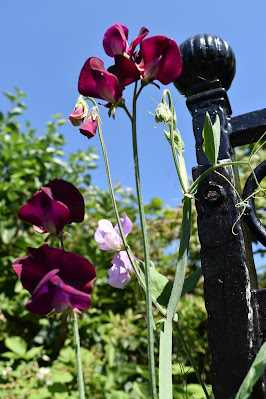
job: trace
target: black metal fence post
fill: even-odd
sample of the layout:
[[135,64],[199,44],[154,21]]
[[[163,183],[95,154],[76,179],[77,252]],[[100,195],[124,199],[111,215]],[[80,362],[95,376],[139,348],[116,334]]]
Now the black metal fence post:
[[[239,212],[236,205],[239,201],[234,187],[239,188],[237,171],[231,166],[221,166],[218,174],[214,172],[207,176],[200,185],[196,198],[196,204],[198,215],[198,226],[201,245],[201,260],[204,278],[204,291],[206,308],[208,313],[208,339],[212,357],[212,382],[215,399],[230,399],[234,398],[262,342],[262,332],[266,325],[263,319],[265,304],[265,290],[258,290],[256,272],[246,226],[242,219],[238,222]],[[196,143],[196,151],[198,166],[193,171],[194,180],[211,166],[203,151],[203,143],[202,132],[207,110],[214,122],[218,113],[221,124],[221,143],[218,160],[222,163],[233,161],[233,147],[255,141],[266,128],[266,109],[230,119],[231,109],[227,94],[235,73],[235,56],[229,45],[217,36],[209,35],[196,35],[180,45],[183,62],[183,72],[175,84],[179,91],[187,97],[187,105],[193,119],[193,127]],[[261,381],[256,387],[251,398],[266,398],[265,387]]]

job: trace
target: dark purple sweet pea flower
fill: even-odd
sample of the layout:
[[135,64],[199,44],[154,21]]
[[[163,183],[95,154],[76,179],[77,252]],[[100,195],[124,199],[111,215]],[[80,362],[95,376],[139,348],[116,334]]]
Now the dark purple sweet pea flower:
[[89,261],[77,254],[50,247],[46,244],[38,248],[27,248],[30,255],[22,258],[15,261],[12,267],[21,281],[23,287],[31,293],[32,297],[26,306],[27,310],[37,314],[46,314],[54,310],[59,313],[69,308],[88,309],[90,305],[91,301],[89,294],[92,292],[92,285],[96,278],[94,267]]
[[44,233],[48,232],[53,235],[57,235],[61,233],[65,225],[74,222],[81,223],[84,219],[84,200],[78,189],[72,184],[61,179],[52,180],[31,197],[27,203],[21,208],[18,214],[19,218],[27,223],[32,224],[35,230],[40,233]]
[[95,107],[93,107],[90,111],[90,112],[87,119],[80,129],[80,133],[87,137],[89,139],[95,136],[97,129],[98,125],[97,114]]
[[120,251],[120,252],[116,254],[114,258],[111,262],[114,265],[109,269],[108,273],[109,277],[108,282],[109,285],[115,288],[123,289],[127,283],[131,280],[131,277],[130,273],[134,273],[134,269],[133,268],[126,252],[127,251]]
[[182,69],[182,58],[178,46],[175,41],[164,36],[154,36],[143,40],[140,44],[140,51],[135,56],[136,64],[145,82],[148,83],[158,79],[162,84],[166,85],[174,81],[180,76]]
[[123,87],[119,83],[118,78],[113,74],[107,71],[104,67],[103,62],[99,59],[95,57],[90,57],[85,63],[82,69],[79,77],[78,88],[81,95],[102,99],[107,101],[111,104],[115,104],[119,101],[122,96]]
[[123,55],[131,57],[133,54],[136,47],[144,38],[149,32],[147,28],[142,27],[138,35],[132,42],[129,47],[128,40],[128,28],[125,26],[118,24],[120,23],[115,22],[114,26],[110,27],[106,32],[104,36],[103,42],[103,46],[105,51],[107,55],[113,57],[117,55]]

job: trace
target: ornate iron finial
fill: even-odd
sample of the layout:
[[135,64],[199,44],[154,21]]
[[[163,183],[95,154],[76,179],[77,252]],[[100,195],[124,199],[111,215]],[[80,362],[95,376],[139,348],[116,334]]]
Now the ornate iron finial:
[[236,69],[236,65],[234,52],[227,42],[217,36],[209,34],[199,34],[186,40],[180,46],[183,64],[182,74],[174,83],[178,90],[187,97],[206,90],[206,84],[213,87],[222,87],[228,90],[234,77]]

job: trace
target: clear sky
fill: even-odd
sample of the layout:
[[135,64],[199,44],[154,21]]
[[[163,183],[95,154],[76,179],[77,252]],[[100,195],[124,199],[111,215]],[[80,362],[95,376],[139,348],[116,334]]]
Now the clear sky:
[[[15,85],[28,94],[26,117],[36,129],[42,129],[53,113],[61,112],[66,119],[73,108],[78,96],[77,85],[80,70],[88,57],[95,56],[103,60],[107,69],[113,61],[105,53],[102,46],[104,32],[116,21],[129,27],[129,42],[135,37],[142,26],[148,27],[151,35],[164,35],[173,39],[179,44],[189,37],[199,33],[210,33],[220,36],[229,43],[235,52],[237,64],[237,72],[231,88],[228,93],[233,111],[233,116],[265,107],[266,72],[265,31],[266,0],[227,0],[216,2],[207,0],[197,1],[154,1],[136,0],[130,2],[118,0],[109,1],[31,0],[1,0],[1,36],[0,91],[12,91]],[[140,156],[141,176],[144,200],[147,201],[154,196],[162,198],[166,204],[175,205],[180,201],[181,195],[171,156],[170,148],[164,137],[163,130],[157,128],[153,118],[148,111],[154,112],[156,105],[152,99],[160,100],[164,86],[160,90],[150,85],[143,90],[138,106],[138,129]],[[100,109],[103,122],[103,131],[110,160],[112,178],[126,186],[135,187],[134,181],[130,126],[129,121],[122,110],[118,110],[115,122],[108,118],[106,109]],[[178,126],[186,146],[185,156],[189,173],[196,164],[191,119],[185,104],[185,99],[181,98],[177,103]],[[99,137],[95,137],[89,141],[79,133],[78,129],[69,124],[61,129],[68,142],[66,152],[89,146],[97,147],[101,156]],[[93,183],[103,188],[107,188],[104,166],[102,158],[98,168],[93,174]],[[4,96],[0,94],[1,109],[6,111],[8,104]],[[173,98],[178,98],[179,94],[173,85],[169,85]],[[124,97],[130,100],[132,93],[128,87],[124,92]]]

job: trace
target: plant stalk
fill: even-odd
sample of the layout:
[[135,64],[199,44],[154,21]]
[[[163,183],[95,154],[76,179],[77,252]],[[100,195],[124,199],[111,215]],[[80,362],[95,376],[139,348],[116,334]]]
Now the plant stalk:
[[137,142],[136,119],[137,86],[137,81],[135,87],[133,100],[132,125],[132,137],[133,147],[134,165],[136,186],[139,210],[143,244],[145,268],[146,298],[147,325],[148,335],[148,355],[149,365],[150,379],[150,383],[151,399],[156,399],[157,398],[155,370],[154,349],[153,324],[152,304],[151,289],[150,266],[149,249],[144,208],[141,189],[139,169],[138,154]]
[[85,393],[83,376],[82,365],[80,347],[80,340],[79,335],[78,322],[77,315],[75,311],[72,312],[73,324],[73,330],[74,340],[76,359],[77,378],[79,397],[79,399],[85,399]]

